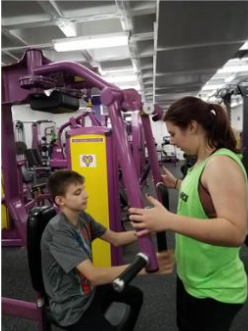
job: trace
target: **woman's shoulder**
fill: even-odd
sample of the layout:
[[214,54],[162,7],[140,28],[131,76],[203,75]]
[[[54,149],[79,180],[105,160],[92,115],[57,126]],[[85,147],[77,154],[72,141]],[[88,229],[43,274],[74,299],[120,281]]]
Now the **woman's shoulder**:
[[213,153],[209,158],[207,164],[208,166],[212,166],[217,167],[217,168],[226,164],[229,165],[233,165],[235,164],[239,166],[239,169],[242,164],[241,161],[242,155],[234,152],[234,151],[225,148],[221,148]]
[[239,154],[227,148],[221,148],[217,149],[213,154],[211,154],[209,158],[211,159],[212,157],[220,155],[225,155],[231,157],[231,158],[240,159],[241,155],[242,154]]
[[205,182],[207,181],[208,177],[224,178],[226,180],[231,177],[236,173],[243,173],[243,167],[240,160],[239,155],[230,150],[224,148],[217,151],[213,154],[211,156],[206,163],[202,176],[202,181]]
[[219,153],[213,154],[211,158],[210,157],[208,161],[206,164],[206,169],[212,170],[212,171],[216,169],[217,171],[218,169],[220,170],[224,167],[226,166],[231,167],[236,167],[240,168],[238,160],[239,160],[238,157],[235,157],[236,154],[232,152],[227,154],[222,152]]

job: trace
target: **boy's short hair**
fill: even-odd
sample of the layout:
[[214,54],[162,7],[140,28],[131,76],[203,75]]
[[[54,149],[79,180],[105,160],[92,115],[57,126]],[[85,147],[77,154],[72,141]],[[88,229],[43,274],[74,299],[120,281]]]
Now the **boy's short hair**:
[[48,179],[47,188],[52,197],[53,200],[55,201],[56,196],[65,196],[67,190],[70,184],[83,184],[85,180],[83,176],[76,172],[71,170],[56,170]]

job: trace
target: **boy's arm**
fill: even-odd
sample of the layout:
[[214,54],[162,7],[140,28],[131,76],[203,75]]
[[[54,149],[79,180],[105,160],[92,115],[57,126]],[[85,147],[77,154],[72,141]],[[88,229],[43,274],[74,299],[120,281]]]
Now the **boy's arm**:
[[[124,270],[128,268],[129,264],[120,266],[108,267],[95,267],[91,261],[88,259],[82,262],[76,267],[78,271],[84,275],[90,282],[94,286],[96,286],[110,283],[118,277]],[[165,252],[157,253],[157,256],[159,264],[159,269],[158,274],[162,275],[169,274],[173,272],[174,264],[174,255],[172,250],[170,250]],[[139,273],[139,275],[143,275],[147,273],[143,268]]]
[[96,286],[110,283],[120,275],[129,265],[116,266],[112,267],[95,267],[92,262],[88,259],[82,262],[76,267],[78,271],[86,277],[90,282],[93,286]]
[[136,231],[131,231],[115,232],[109,229],[105,230],[107,231],[99,238],[113,245],[114,246],[121,246],[129,244],[135,242],[137,239]]

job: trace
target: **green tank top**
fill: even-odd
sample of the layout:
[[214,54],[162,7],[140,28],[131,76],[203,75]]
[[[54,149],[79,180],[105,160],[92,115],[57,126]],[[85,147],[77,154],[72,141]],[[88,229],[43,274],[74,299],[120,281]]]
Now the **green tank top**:
[[[240,260],[239,253],[240,248],[236,247],[226,247],[216,246],[204,243],[176,233],[176,256],[178,276],[182,281],[187,292],[191,295],[198,298],[212,298],[218,301],[228,303],[243,303],[247,297],[247,278],[242,261]],[[244,173],[247,182],[246,172],[238,155],[231,151],[223,148],[218,150],[208,158],[188,171],[187,175],[182,182],[179,194],[179,200],[177,214],[202,219],[208,219],[201,203],[198,191],[199,180],[207,162],[210,158],[219,155],[226,155],[230,157],[239,164]]]

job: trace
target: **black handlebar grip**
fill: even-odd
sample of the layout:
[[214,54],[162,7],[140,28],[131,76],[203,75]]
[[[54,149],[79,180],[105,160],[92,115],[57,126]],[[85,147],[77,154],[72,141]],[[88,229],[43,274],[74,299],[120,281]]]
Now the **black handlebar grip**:
[[160,192],[161,196],[161,200],[162,200],[161,202],[166,209],[169,209],[169,193],[167,188],[163,182],[158,182],[156,185],[157,190]]
[[139,271],[147,265],[149,259],[148,258],[144,253],[138,253],[135,258],[131,265],[125,270],[124,270],[118,278],[113,281],[112,285],[115,291],[120,292],[122,292],[127,284],[139,273]]
[[[156,185],[157,190],[160,192],[161,196],[161,201],[163,205],[166,209],[169,209],[169,195],[168,190],[163,182],[158,182]],[[168,249],[167,245],[166,232],[160,232],[156,234],[157,239],[157,243],[158,249],[159,252],[164,251]]]
[[163,230],[163,232],[156,233],[157,244],[158,252],[169,250],[168,249],[166,235],[166,234]]

